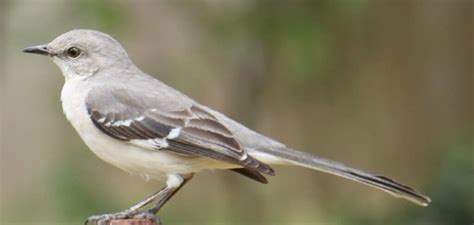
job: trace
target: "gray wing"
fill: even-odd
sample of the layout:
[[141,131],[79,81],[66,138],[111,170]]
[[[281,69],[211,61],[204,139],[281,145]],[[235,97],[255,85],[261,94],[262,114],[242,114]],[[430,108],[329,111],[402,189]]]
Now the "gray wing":
[[152,94],[145,94],[127,89],[101,87],[91,91],[86,100],[87,110],[94,125],[104,133],[119,140],[153,150],[165,150],[188,156],[202,156],[224,161],[228,163],[240,165],[248,170],[273,175],[274,172],[272,168],[248,155],[239,143],[234,137],[233,133],[214,116],[202,107],[188,99],[163,99],[159,97],[153,98]]

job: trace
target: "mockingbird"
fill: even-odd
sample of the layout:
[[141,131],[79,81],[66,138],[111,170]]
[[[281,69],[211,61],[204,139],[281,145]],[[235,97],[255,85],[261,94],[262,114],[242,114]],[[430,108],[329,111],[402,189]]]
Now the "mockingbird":
[[[73,30],[59,36],[48,44],[26,48],[24,52],[49,56],[60,68],[65,78],[65,82],[61,95],[62,107],[67,118],[90,149],[99,157],[109,163],[133,174],[166,182],[166,186],[146,199],[122,212],[89,217],[86,223],[90,221],[102,224],[112,219],[154,215],[195,173],[208,169],[228,169],[262,183],[268,183],[264,175],[276,175],[271,165],[296,165],[332,174],[356,181],[382,190],[396,197],[403,198],[422,206],[427,206],[430,199],[411,188],[392,179],[347,166],[343,164],[289,148],[285,145],[252,130],[216,111],[199,103],[140,70],[134,65],[121,45],[109,35],[94,30]],[[157,203],[147,211],[142,212],[138,211],[156,199]]]

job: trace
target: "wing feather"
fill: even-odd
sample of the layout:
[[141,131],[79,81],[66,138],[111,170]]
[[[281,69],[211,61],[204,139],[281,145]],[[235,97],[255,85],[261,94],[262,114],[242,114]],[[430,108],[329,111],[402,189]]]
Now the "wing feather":
[[91,97],[87,99],[87,109],[91,119],[95,126],[107,135],[120,140],[154,150],[165,150],[181,154],[193,156],[203,156],[239,165],[245,168],[272,175],[275,173],[272,168],[248,155],[229,129],[206,109],[195,104],[189,104],[173,110],[160,110],[158,103],[155,108],[152,103],[145,106],[139,105],[140,102],[148,102],[143,99],[136,99],[144,96],[135,96],[133,92],[124,94],[123,90],[118,94],[114,91],[99,94],[103,97],[106,96],[107,102],[105,103]]

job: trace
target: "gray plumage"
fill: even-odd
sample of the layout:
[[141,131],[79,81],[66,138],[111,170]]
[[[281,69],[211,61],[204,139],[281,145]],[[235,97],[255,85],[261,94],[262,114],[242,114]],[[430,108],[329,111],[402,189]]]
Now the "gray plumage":
[[253,131],[218,112],[196,102],[187,96],[144,73],[134,66],[122,46],[110,36],[96,31],[86,30],[74,30],[57,37],[51,44],[27,48],[26,52],[49,55],[61,69],[66,79],[61,97],[65,114],[89,147],[102,159],[129,172],[157,179],[168,178],[168,187],[181,186],[186,174],[191,174],[207,169],[229,169],[266,184],[266,178],[261,174],[274,175],[274,171],[269,165],[274,164],[297,165],[329,173],[363,183],[385,191],[397,197],[404,198],[425,207],[431,200],[413,189],[388,178],[352,168],[343,164],[291,149],[272,139]]
[[[139,145],[145,148],[150,147],[156,150],[163,150],[187,156],[204,156],[234,164],[273,176],[274,171],[267,165],[248,155],[240,143],[244,142],[236,140],[232,132],[214,116],[213,112],[201,106],[185,96],[177,92],[169,90],[165,85],[146,75],[126,77],[127,87],[118,88],[107,84],[91,90],[86,99],[86,107],[93,123],[106,134],[123,141]],[[177,135],[173,138],[168,137],[173,130],[177,128]],[[145,83],[151,90],[139,89]],[[174,92],[172,97],[168,96],[170,92]]]

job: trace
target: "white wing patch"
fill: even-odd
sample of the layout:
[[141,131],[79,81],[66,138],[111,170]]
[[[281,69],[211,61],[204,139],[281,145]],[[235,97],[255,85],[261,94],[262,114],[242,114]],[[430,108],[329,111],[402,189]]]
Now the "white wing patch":
[[244,153],[240,158],[241,161],[242,159],[242,161],[247,159],[248,158],[248,154]]
[[133,139],[129,141],[129,142],[133,144],[147,149],[156,150],[167,148],[169,146],[167,141],[165,140],[167,139],[157,138],[155,139]]
[[[133,119],[123,120],[114,121],[110,121],[105,124],[105,126],[115,126],[113,127],[120,126],[130,126],[132,122],[137,121],[141,121],[146,118],[143,116],[138,117]],[[105,117],[98,119],[98,122],[103,122],[105,121]]]
[[166,139],[174,139],[178,137],[180,133],[182,128],[179,127],[177,128],[172,129],[168,135],[167,134]]
[[[169,145],[167,141],[167,139],[174,139],[178,137],[180,133],[182,128],[178,127],[180,128],[175,128],[171,130],[169,134],[164,138],[146,139],[133,139],[128,142],[148,149],[152,149],[154,150],[159,149],[163,149],[169,147]],[[114,126],[115,123],[111,125]]]

